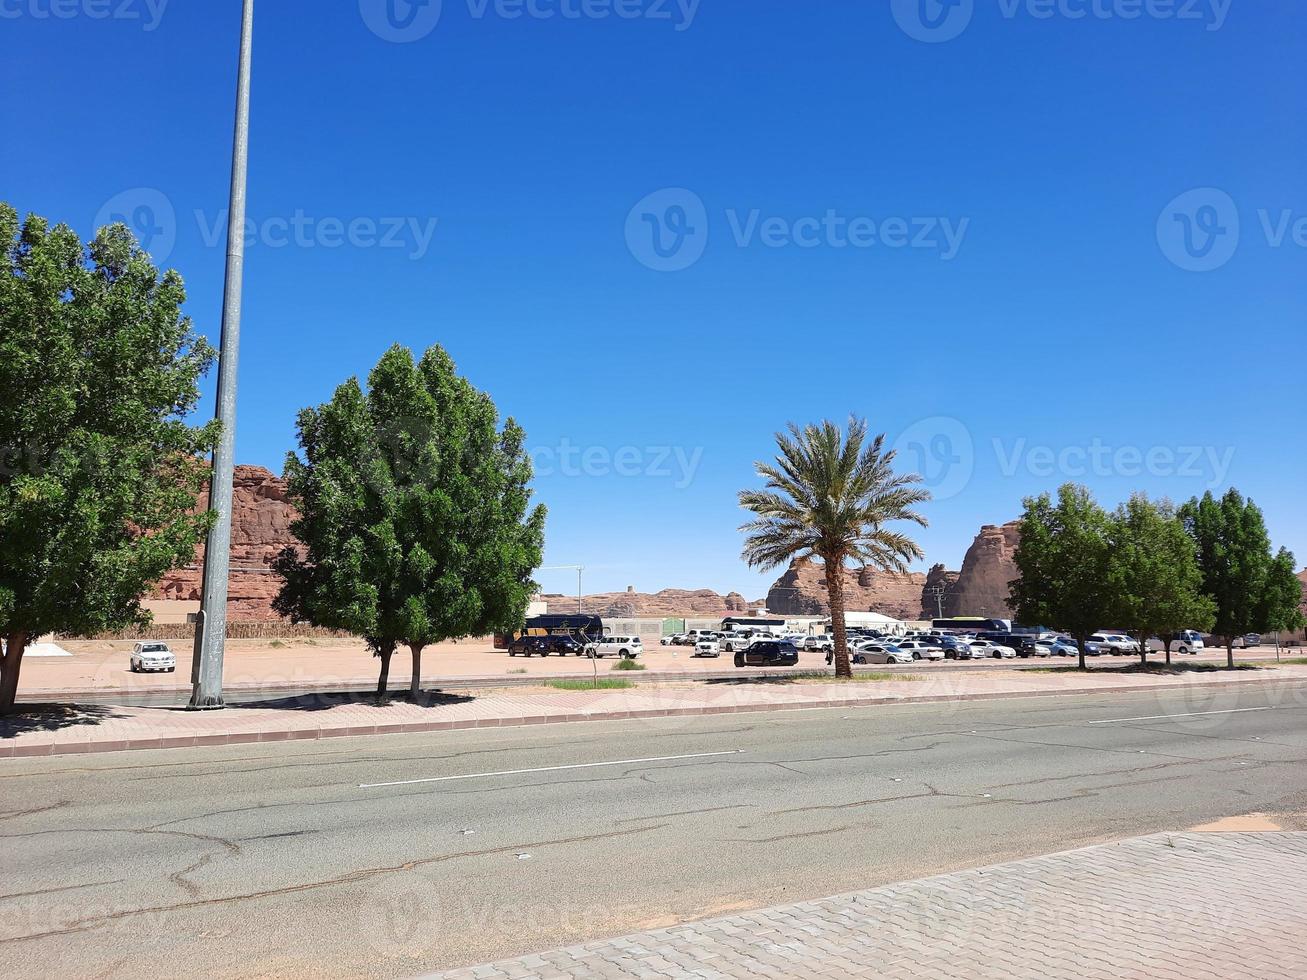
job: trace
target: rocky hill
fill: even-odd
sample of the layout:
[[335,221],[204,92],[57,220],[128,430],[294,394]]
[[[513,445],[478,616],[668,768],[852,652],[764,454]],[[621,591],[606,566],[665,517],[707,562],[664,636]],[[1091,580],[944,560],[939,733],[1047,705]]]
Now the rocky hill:
[[[874,611],[905,620],[936,619],[942,604],[944,616],[976,615],[1008,618],[1012,615],[1007,604],[1008,584],[1017,575],[1013,555],[1019,536],[1016,521],[1000,526],[984,525],[966,553],[960,571],[949,571],[942,565],[933,566],[927,574],[898,575],[869,569],[845,571],[846,608],[850,611]],[[771,611],[789,615],[828,615],[829,608],[824,566],[807,560],[794,563],[773,585],[766,602]],[[935,591],[942,586],[942,596]]]
[[[255,466],[237,466],[235,470],[228,614],[232,621],[265,621],[278,619],[270,604],[280,586],[280,580],[271,570],[271,561],[285,546],[297,544],[288,527],[297,514],[288,501],[285,482],[267,469]],[[194,562],[165,576],[152,598],[199,602],[201,595],[203,552],[203,545],[197,547]],[[198,508],[208,507],[208,489],[200,495]]]
[[[844,569],[846,611],[877,611],[894,617],[914,620],[920,617],[923,590],[927,577],[920,573],[897,575],[870,569]],[[829,615],[825,565],[803,559],[794,563],[770,589],[766,602],[769,611],[783,615],[798,616]]]
[[[723,595],[711,590],[693,590],[667,589],[652,594],[635,592],[632,587],[623,592],[589,595],[582,597],[582,609],[609,618],[699,617],[710,618],[742,613],[763,606],[763,600],[750,603],[741,594],[734,592]],[[574,613],[577,608],[577,597],[550,593],[540,598],[547,603],[549,613]]]

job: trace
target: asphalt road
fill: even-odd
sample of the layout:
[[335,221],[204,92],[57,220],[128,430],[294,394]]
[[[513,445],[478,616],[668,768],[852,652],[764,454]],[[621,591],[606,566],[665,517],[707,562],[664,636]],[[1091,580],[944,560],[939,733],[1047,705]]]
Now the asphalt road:
[[518,729],[7,761],[0,768],[0,975],[404,976],[742,909],[839,893],[919,876],[1250,813],[1299,814],[1307,807],[1307,683],[1137,695],[1047,697]]

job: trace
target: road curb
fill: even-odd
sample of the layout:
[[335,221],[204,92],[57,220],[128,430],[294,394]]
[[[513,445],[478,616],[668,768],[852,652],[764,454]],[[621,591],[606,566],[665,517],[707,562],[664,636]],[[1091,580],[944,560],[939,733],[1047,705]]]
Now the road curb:
[[715,705],[682,708],[620,709],[562,714],[369,725],[348,725],[264,731],[161,736],[131,739],[92,739],[34,745],[0,745],[0,759],[38,757],[152,749],[181,748],[399,734],[420,734],[482,728],[510,728],[583,722],[703,716],[724,714],[979,701],[1007,699],[1171,691],[1201,688],[1223,689],[1265,685],[1278,679],[1266,678],[1150,685],[1146,686],[1126,685],[1046,691],[1006,691],[940,695],[877,696],[833,699],[823,698],[797,702]]

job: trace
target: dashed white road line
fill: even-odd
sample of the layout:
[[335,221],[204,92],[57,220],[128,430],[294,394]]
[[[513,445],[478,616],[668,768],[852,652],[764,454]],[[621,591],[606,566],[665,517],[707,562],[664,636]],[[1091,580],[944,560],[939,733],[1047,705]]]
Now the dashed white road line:
[[517,775],[648,763],[717,757],[741,754],[747,750],[735,750],[622,760],[603,762],[534,768],[515,770],[452,775],[370,784],[359,784],[359,789],[376,788],[447,781]]
[[1274,706],[1247,707],[1246,708],[1188,712],[1139,717],[1087,721],[1088,725],[1096,725],[1116,723],[1167,719],[1205,715],[1214,715],[1245,712],[1273,710]]

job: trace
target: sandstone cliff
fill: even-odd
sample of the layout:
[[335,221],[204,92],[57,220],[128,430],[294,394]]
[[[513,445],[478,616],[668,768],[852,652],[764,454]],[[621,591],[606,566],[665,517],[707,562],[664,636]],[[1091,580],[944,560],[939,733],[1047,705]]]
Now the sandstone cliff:
[[[265,621],[278,619],[270,604],[280,586],[280,578],[271,572],[271,562],[285,546],[297,544],[288,527],[297,515],[288,501],[285,482],[265,468],[254,466],[237,466],[235,470],[228,614],[231,621]],[[152,598],[199,602],[201,595],[202,566],[204,547],[197,547],[194,563],[165,575]],[[198,509],[208,508],[208,489],[199,498]]]
[[[920,618],[923,588],[927,577],[919,572],[900,575],[865,568],[860,570],[844,569],[846,611],[874,611],[898,618],[913,620]],[[767,598],[767,610],[781,615],[802,616],[823,616],[829,614],[825,566],[813,561],[796,561],[772,587]]]
[[[712,590],[692,590],[666,589],[654,594],[639,593],[629,588],[624,592],[595,594],[582,597],[582,608],[587,612],[610,618],[696,617],[708,618],[743,613],[763,605],[761,600],[750,604],[740,593],[732,592],[724,596]],[[551,593],[541,597],[547,604],[549,613],[574,613],[577,608],[577,597]]]

